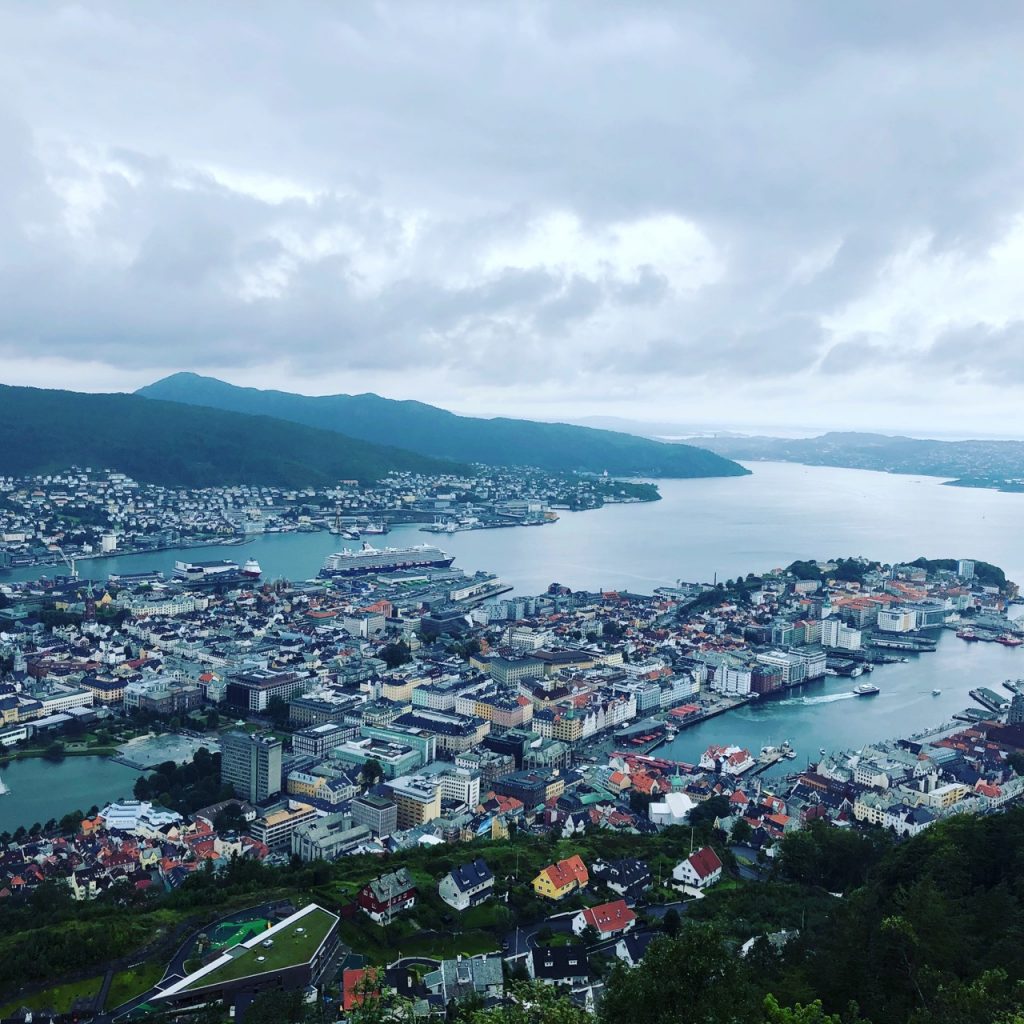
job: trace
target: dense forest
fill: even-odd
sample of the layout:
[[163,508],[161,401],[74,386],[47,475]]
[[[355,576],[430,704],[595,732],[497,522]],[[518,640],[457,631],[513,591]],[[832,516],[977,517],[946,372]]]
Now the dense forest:
[[565,424],[506,418],[464,417],[422,402],[393,400],[372,394],[312,396],[234,386],[218,379],[180,372],[141,389],[136,393],[149,398],[272,417],[375,442],[402,446],[427,456],[504,466],[534,466],[551,471],[587,471],[610,474],[685,478],[742,475],[749,472],[735,462],[697,446],[661,442],[624,433]]
[[91,394],[0,385],[0,474],[16,476],[65,470],[70,466],[116,469],[144,482],[173,486],[216,486],[247,483],[288,487],[332,484],[343,478],[373,483],[393,470],[425,473],[470,472],[466,467],[408,451],[276,419],[150,400],[123,394]]

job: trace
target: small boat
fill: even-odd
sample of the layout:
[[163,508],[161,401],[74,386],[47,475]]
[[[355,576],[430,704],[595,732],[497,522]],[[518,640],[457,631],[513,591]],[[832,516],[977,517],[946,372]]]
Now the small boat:
[[819,750],[820,755],[824,756],[826,753],[826,748],[822,747]]
[[941,695],[942,691],[938,688],[934,688],[932,691],[932,696],[937,696]]
[[857,697],[877,695],[880,691],[880,688],[870,683],[863,683],[853,688],[853,692]]

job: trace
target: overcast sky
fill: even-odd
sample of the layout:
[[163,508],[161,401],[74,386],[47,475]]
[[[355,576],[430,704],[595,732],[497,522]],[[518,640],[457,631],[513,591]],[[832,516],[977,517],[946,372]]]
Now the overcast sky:
[[0,381],[96,390],[128,390],[183,368],[246,384],[316,393],[374,391],[471,412],[562,418],[603,415],[726,427],[847,427],[1019,435],[1024,365],[1024,7],[1011,2],[666,4],[196,3],[53,4],[31,0],[0,7]]

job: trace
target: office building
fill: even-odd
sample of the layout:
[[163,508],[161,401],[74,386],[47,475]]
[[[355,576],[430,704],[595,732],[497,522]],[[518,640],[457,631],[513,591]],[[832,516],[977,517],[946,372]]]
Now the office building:
[[221,740],[221,781],[232,785],[237,797],[258,803],[281,791],[283,745],[281,740],[271,735],[263,734],[250,735],[239,731],[224,733]]
[[397,830],[398,813],[397,804],[392,800],[371,794],[366,794],[353,799],[351,806],[351,815],[354,824],[367,826],[374,836],[389,836]]
[[399,830],[414,828],[441,816],[441,786],[438,780],[422,776],[405,776],[393,780],[388,784],[388,788],[398,808],[397,817]]

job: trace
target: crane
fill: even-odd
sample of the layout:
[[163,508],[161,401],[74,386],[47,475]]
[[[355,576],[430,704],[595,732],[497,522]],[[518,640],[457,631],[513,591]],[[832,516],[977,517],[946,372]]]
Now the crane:
[[78,579],[78,573],[76,565],[76,559],[73,557],[69,558],[62,548],[58,545],[54,545],[57,551],[70,570],[72,579]]

